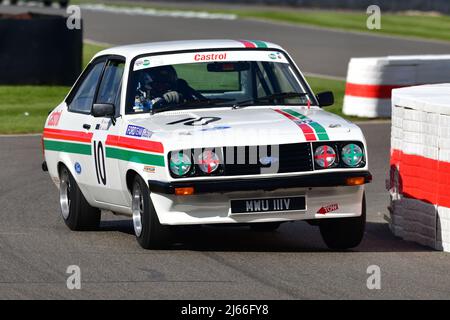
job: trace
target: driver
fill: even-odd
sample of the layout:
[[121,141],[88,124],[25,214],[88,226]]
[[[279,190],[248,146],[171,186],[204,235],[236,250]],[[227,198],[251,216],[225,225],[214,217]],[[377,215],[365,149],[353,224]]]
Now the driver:
[[140,111],[150,111],[155,104],[174,105],[188,101],[205,99],[204,97],[189,86],[185,80],[178,78],[176,71],[172,65],[166,65],[168,66],[163,66],[142,70],[137,87],[134,109],[135,112]]

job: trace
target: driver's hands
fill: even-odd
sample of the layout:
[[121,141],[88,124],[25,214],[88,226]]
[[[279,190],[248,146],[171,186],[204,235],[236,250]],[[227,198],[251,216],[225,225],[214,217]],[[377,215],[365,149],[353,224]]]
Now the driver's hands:
[[164,100],[168,103],[170,104],[175,103],[179,103],[180,101],[180,95],[178,92],[174,91],[170,91],[163,94],[163,96]]

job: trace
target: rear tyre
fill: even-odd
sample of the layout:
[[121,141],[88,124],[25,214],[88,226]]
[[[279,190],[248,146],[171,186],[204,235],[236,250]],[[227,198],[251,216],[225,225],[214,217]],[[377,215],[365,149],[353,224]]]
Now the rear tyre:
[[17,5],[18,1],[19,0],[10,0],[10,4],[13,5]]
[[52,3],[52,1],[50,0],[44,0],[43,3],[45,7],[50,7]]
[[282,223],[276,222],[267,222],[265,223],[255,223],[250,225],[250,227],[253,231],[262,232],[272,232],[278,229],[281,224]]
[[160,224],[156,211],[151,200],[149,191],[147,186],[140,176],[136,175],[133,183],[132,196],[132,203],[133,225],[136,238],[141,247],[145,249],[154,249],[166,247],[169,242],[169,227]]
[[67,168],[65,166],[60,169],[60,200],[61,214],[66,224],[70,229],[75,231],[88,230],[95,230],[99,228],[101,216],[100,210],[89,205],[78,186],[75,180]]
[[361,216],[349,218],[337,218],[320,221],[319,228],[320,226],[320,232],[325,243],[330,249],[339,250],[353,248],[359,245],[364,235],[366,219],[366,206],[365,195],[363,195]]

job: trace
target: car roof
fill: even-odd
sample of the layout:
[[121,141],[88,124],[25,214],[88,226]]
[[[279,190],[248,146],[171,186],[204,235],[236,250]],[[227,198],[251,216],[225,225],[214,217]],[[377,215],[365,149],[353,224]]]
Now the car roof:
[[121,55],[128,59],[131,59],[137,56],[145,54],[170,52],[174,51],[189,50],[217,49],[232,48],[261,48],[282,49],[281,47],[275,44],[268,42],[256,40],[185,40],[181,41],[174,41],[156,42],[136,44],[113,47],[98,52],[93,58],[104,55]]

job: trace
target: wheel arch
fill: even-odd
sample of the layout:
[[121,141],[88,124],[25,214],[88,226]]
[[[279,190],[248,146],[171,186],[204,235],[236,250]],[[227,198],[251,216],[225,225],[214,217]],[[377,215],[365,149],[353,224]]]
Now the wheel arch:
[[138,172],[136,170],[132,169],[128,169],[126,173],[126,185],[128,190],[130,194],[132,194],[133,184],[134,180],[136,176],[139,176],[145,181],[142,176],[140,176]]

